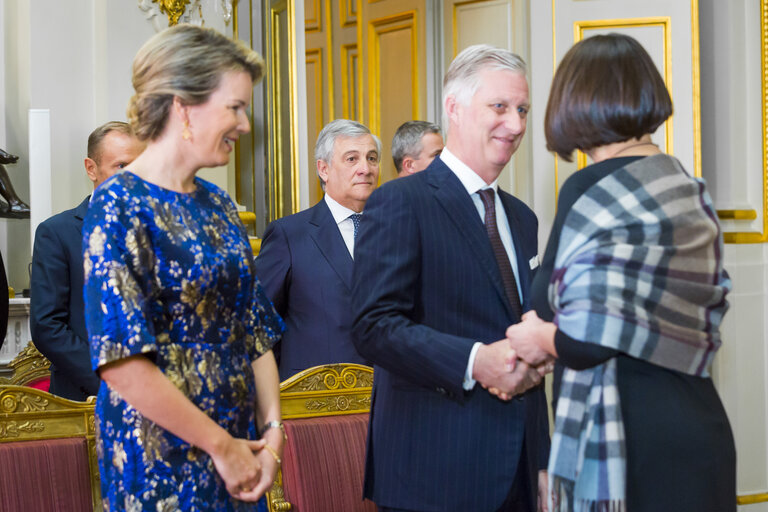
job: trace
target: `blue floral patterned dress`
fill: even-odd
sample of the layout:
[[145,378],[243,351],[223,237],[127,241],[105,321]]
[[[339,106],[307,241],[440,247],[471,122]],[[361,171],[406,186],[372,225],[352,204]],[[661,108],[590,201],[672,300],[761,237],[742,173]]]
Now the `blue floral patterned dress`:
[[[148,183],[130,172],[121,172],[97,188],[84,223],[85,305],[93,368],[137,354],[147,355],[174,385],[211,418],[236,437],[256,439],[254,378],[251,362],[270,349],[285,328],[254,274],[252,253],[243,227],[229,197],[217,187],[196,177],[197,191],[185,195]],[[209,456],[143,417],[102,381],[96,405],[98,451],[104,510],[149,511],[256,510],[256,506],[230,497]]]

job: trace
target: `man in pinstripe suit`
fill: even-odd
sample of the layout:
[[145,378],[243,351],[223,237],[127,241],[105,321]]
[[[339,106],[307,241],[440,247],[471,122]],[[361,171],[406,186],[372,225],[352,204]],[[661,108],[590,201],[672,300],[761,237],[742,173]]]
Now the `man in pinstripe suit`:
[[[524,62],[509,51],[480,45],[467,48],[452,63],[444,79],[443,104],[448,128],[446,148],[424,172],[387,183],[370,196],[358,237],[352,300],[355,315],[354,340],[360,354],[375,363],[375,379],[369,428],[364,495],[386,511],[535,511],[546,504],[546,468],[549,445],[546,405],[541,378],[545,368],[534,369],[515,359],[504,334],[529,306],[529,288],[537,261],[537,217],[524,203],[497,188],[498,176],[519,145],[525,131],[529,100]],[[501,400],[482,388],[497,388]]]

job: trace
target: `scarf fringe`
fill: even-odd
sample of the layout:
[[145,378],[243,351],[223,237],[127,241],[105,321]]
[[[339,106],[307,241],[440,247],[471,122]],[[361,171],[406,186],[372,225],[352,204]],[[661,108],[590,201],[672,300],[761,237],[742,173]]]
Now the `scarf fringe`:
[[624,499],[604,500],[597,501],[582,499],[574,500],[574,482],[554,477],[551,484],[550,500],[550,510],[553,512],[627,512],[626,503]]

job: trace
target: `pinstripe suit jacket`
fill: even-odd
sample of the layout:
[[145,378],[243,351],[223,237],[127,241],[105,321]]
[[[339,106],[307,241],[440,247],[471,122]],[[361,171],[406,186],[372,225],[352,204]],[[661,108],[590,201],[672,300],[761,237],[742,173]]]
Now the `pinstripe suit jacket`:
[[[464,186],[438,157],[426,171],[382,185],[368,200],[356,243],[352,303],[355,311],[354,340],[360,354],[376,364],[368,442],[364,494],[381,506],[428,511],[496,511],[509,492],[523,448],[527,456],[527,476],[535,493],[537,469],[545,469],[549,446],[546,406],[542,385],[505,404],[478,386],[468,393],[461,387],[471,348],[476,341],[488,343],[504,338],[507,326],[520,320],[513,312],[504,291],[502,279],[482,221]],[[529,291],[532,277],[528,261],[537,254],[537,220],[533,212],[519,200],[500,190],[515,246],[525,309],[530,309]]]

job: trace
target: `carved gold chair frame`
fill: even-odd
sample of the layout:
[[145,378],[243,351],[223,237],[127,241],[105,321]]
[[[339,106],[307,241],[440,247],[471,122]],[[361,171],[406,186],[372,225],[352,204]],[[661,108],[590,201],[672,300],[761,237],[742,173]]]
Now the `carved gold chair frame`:
[[31,340],[27,345],[7,366],[12,370],[12,374],[10,378],[0,377],[0,385],[5,384],[18,385],[23,386],[42,378],[49,376],[51,363],[37,349]]
[[85,402],[78,402],[65,399],[37,389],[11,384],[0,384],[0,443],[76,437],[83,437],[86,441],[90,474],[91,496],[94,511],[101,511],[100,481],[95,440],[95,397],[91,397]]
[[[283,420],[365,413],[370,411],[373,376],[373,369],[364,365],[352,364],[334,364],[314,367],[303,371],[282,382],[280,388],[281,408]],[[285,501],[282,485],[282,474],[279,470],[275,482],[267,495],[268,511],[273,512],[291,511],[291,504]]]

